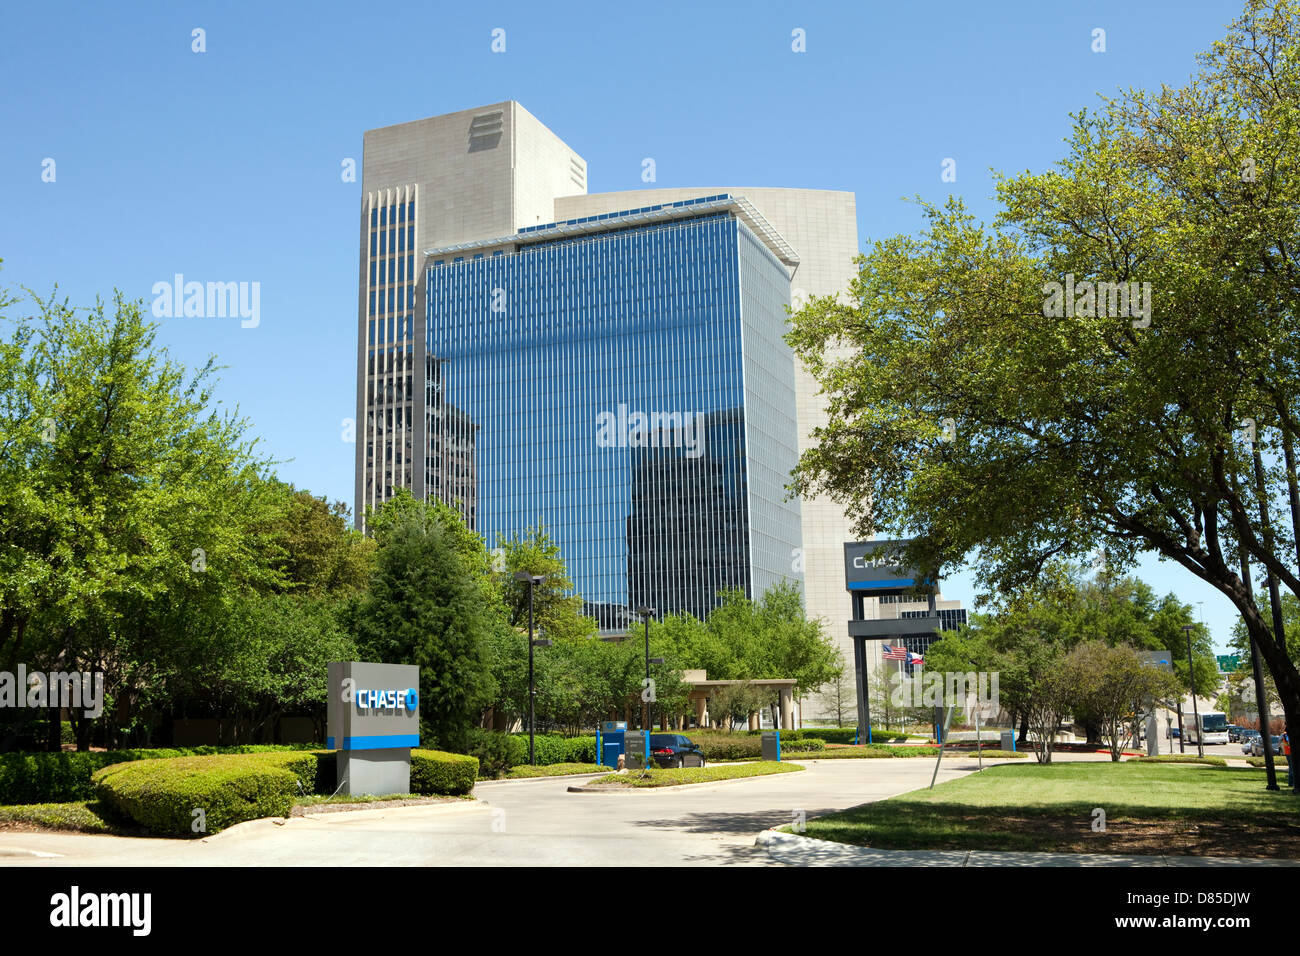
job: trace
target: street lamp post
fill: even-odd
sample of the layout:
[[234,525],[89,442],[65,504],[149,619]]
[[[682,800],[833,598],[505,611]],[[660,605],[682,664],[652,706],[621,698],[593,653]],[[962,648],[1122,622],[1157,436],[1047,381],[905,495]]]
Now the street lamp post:
[[528,655],[529,688],[528,711],[529,737],[529,766],[535,766],[534,732],[535,720],[534,708],[535,696],[534,671],[534,646],[549,646],[551,642],[547,640],[534,640],[534,610],[533,595],[535,586],[544,582],[544,576],[533,575],[526,571],[520,571],[515,574],[516,580],[527,583],[529,608]]
[[650,730],[650,700],[645,697],[645,692],[650,686],[650,666],[651,662],[649,640],[649,631],[650,619],[656,611],[652,608],[642,606],[637,608],[637,614],[642,617],[645,640],[645,676],[646,682],[643,686],[643,706],[642,725],[645,730]]
[[1184,625],[1183,629],[1186,635],[1188,652],[1189,670],[1189,677],[1191,685],[1191,693],[1194,719],[1193,724],[1197,733],[1197,748],[1199,757],[1204,758],[1204,734],[1200,724],[1192,652],[1191,631],[1195,629],[1193,625]]

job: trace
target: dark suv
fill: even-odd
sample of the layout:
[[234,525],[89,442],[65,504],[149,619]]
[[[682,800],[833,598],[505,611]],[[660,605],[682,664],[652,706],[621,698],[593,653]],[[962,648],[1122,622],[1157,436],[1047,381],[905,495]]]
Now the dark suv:
[[699,747],[684,735],[672,734],[651,734],[649,740],[652,759],[660,767],[682,768],[684,755],[693,754],[700,756],[699,765],[704,766],[704,757]]

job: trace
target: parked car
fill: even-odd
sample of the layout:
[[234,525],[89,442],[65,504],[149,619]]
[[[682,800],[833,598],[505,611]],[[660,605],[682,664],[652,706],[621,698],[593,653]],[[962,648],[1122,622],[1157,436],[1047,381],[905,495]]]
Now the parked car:
[[[1243,752],[1253,756],[1264,756],[1263,743],[1263,737],[1256,732],[1247,742],[1243,743]],[[1271,744],[1274,755],[1278,756],[1282,754],[1282,743],[1280,735],[1271,735]]]
[[1237,725],[1228,725],[1227,729],[1229,737],[1229,742],[1241,742],[1241,735],[1243,728]]
[[679,768],[683,766],[685,756],[689,754],[699,755],[701,767],[705,765],[704,757],[700,748],[685,735],[673,734],[651,734],[649,740],[652,759],[658,766]]

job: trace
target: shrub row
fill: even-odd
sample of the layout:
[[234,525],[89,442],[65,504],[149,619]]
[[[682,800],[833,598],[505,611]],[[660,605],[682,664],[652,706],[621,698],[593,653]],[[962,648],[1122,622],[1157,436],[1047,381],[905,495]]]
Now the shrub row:
[[[857,731],[853,728],[810,727],[796,730],[782,730],[781,735],[783,750],[787,741],[797,739],[789,735],[802,735],[803,737],[819,739],[831,744],[851,744],[855,743]],[[763,731],[744,731],[749,735],[759,736]],[[883,736],[883,732],[877,727],[876,732],[877,737]]]
[[1153,756],[1144,755],[1129,757],[1126,762],[1165,763],[1179,763],[1202,764],[1221,767],[1226,766],[1226,759],[1213,755],[1207,755],[1203,757],[1193,754],[1162,754]]
[[[799,748],[791,747],[788,751],[783,747],[782,757],[792,759],[808,758],[825,759],[861,759],[935,756],[939,752],[937,747],[866,745],[860,747],[840,748],[818,751],[813,751],[800,745]],[[962,751],[945,751],[951,757],[968,755]],[[974,758],[974,751],[967,754]],[[986,751],[986,756],[992,752]]]
[[[490,779],[506,775],[515,767],[528,765],[528,734],[510,734],[480,729],[471,731],[466,752],[478,758],[481,766],[480,777]],[[759,732],[733,732],[706,730],[691,730],[684,733],[701,748],[706,761],[758,759],[761,755],[761,737]],[[538,767],[566,763],[592,764],[598,762],[595,736],[567,737],[556,734],[539,735],[534,738],[535,763]],[[826,743],[820,730],[781,730],[781,744],[783,751],[797,749],[803,752],[825,750]]]
[[[1250,766],[1258,768],[1266,768],[1266,758],[1252,756],[1245,759],[1246,763]],[[1288,765],[1289,759],[1286,755],[1274,755],[1275,765],[1284,767]]]
[[[707,761],[759,759],[762,755],[762,737],[756,734],[707,731],[690,731],[686,735],[699,746]],[[810,736],[810,731],[780,731],[781,752],[794,751],[806,752],[825,750],[826,744],[824,740]]]
[[[529,765],[528,748],[528,734],[511,734],[481,729],[471,730],[466,753],[479,759],[481,777],[488,779],[506,775],[513,767]],[[564,763],[597,763],[595,736],[567,737],[557,734],[537,734],[534,739],[534,755],[538,767]]]
[[104,767],[125,762],[209,755],[299,752],[310,749],[309,745],[246,745],[220,748],[211,746],[184,748],[159,748],[93,752],[49,752],[0,754],[0,805],[75,802],[90,799],[94,792],[91,780],[94,773]]
[[[112,811],[135,822],[148,832],[166,836],[204,836],[251,819],[288,816],[296,796],[315,793],[331,794],[336,789],[336,751],[298,751],[182,757],[118,763],[101,768],[92,775],[95,793]],[[425,795],[465,795],[473,789],[479,764],[474,757],[424,750],[411,751],[411,793]]]

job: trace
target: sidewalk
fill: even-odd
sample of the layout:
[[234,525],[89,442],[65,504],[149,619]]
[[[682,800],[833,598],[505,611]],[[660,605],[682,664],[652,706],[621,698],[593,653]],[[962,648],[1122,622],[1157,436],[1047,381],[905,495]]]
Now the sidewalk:
[[796,866],[913,867],[976,866],[1057,867],[1300,867],[1300,861],[1241,857],[1202,857],[1167,855],[1151,856],[1030,852],[887,850],[868,848],[815,839],[770,829],[760,833],[755,842],[756,847],[764,848],[775,862]]

